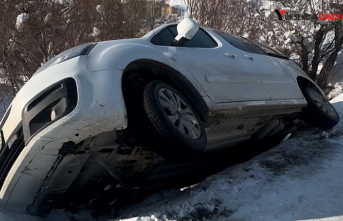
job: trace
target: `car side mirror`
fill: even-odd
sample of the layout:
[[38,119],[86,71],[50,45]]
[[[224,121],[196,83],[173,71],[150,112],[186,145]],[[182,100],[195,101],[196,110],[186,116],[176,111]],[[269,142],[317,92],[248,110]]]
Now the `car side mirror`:
[[188,41],[192,39],[198,31],[199,29],[199,25],[193,19],[189,18],[184,18],[177,26],[177,30],[178,34],[175,38],[173,42],[173,45],[176,46],[182,46]]

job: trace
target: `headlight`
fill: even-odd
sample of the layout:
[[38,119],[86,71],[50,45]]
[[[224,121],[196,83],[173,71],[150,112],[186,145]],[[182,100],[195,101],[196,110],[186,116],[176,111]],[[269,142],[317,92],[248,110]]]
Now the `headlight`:
[[51,59],[35,72],[34,75],[48,68],[49,67],[54,65],[65,61],[75,57],[83,55],[87,55],[91,50],[97,43],[87,43],[89,44],[84,44],[67,50],[63,52]]

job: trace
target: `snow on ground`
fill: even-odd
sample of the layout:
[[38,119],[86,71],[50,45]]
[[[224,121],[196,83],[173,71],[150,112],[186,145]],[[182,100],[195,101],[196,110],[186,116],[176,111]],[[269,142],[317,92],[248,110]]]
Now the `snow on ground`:
[[343,82],[338,82],[332,85],[333,87],[333,88],[328,95],[329,100],[330,99],[334,98],[339,95],[342,94],[343,90]]
[[[209,177],[199,184],[183,191],[174,189],[157,193],[147,198],[143,202],[129,206],[122,211],[122,217],[111,221],[123,221],[190,220],[240,221],[259,220],[267,221],[314,220],[320,221],[343,220],[343,135],[343,121],[330,131],[326,132],[316,129],[298,132],[287,141],[272,149],[244,163],[232,166],[217,174]],[[67,221],[72,220],[92,221],[86,211],[80,214],[70,214],[59,210],[55,210],[47,216],[42,218],[26,215],[14,214],[0,210],[0,220],[9,221],[19,221],[23,220],[34,221],[55,221],[62,220]],[[340,114],[343,118],[343,93],[332,101]]]
[[[141,203],[127,208],[126,215],[116,220],[135,221],[176,220],[242,220],[246,221],[251,220],[275,221],[290,220],[319,220],[323,221],[334,220],[343,220],[343,131],[343,125],[341,121],[335,128],[328,132],[324,132],[317,129],[298,132],[287,141],[247,162],[233,166],[217,174],[207,178],[200,184],[183,192],[175,190],[174,195],[170,193],[167,197],[165,192],[151,196]],[[342,117],[343,109],[343,94],[332,101]]]

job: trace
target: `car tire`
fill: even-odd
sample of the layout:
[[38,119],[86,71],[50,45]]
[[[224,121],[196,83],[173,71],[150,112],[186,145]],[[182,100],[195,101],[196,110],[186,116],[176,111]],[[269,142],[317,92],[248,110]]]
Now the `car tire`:
[[148,123],[151,127],[151,131],[146,130],[146,135],[155,151],[165,159],[174,160],[186,159],[197,155],[205,149],[207,141],[207,138],[203,122],[189,102],[184,97],[184,96],[171,86],[163,82],[155,80],[151,82],[145,87],[143,97],[143,102],[145,113],[147,117]]
[[304,120],[308,123],[320,129],[324,130],[328,130],[335,126],[339,122],[340,118],[337,112],[330,102],[321,94],[319,90],[311,86],[307,86],[303,91],[304,96],[308,104],[304,109],[302,115]]

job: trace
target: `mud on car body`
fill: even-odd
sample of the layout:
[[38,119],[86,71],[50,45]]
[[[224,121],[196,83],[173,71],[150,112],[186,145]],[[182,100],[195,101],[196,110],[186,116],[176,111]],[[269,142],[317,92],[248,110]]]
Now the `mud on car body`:
[[[192,19],[185,19],[181,23],[164,25],[152,31],[141,38],[91,43],[73,48],[57,56],[40,68],[16,95],[1,122],[0,185],[0,202],[2,207],[10,211],[43,214],[71,199],[75,203],[87,202],[88,198],[81,198],[83,192],[95,195],[108,184],[117,185],[128,189],[139,186],[141,180],[149,176],[164,159],[179,162],[186,162],[198,155],[205,155],[214,150],[231,147],[244,142],[256,142],[278,134],[281,140],[294,130],[294,122],[298,117],[322,129],[329,129],[339,122],[338,114],[315,83],[293,62],[279,52],[266,45],[212,29],[200,28]],[[121,194],[121,188],[114,194]]]

